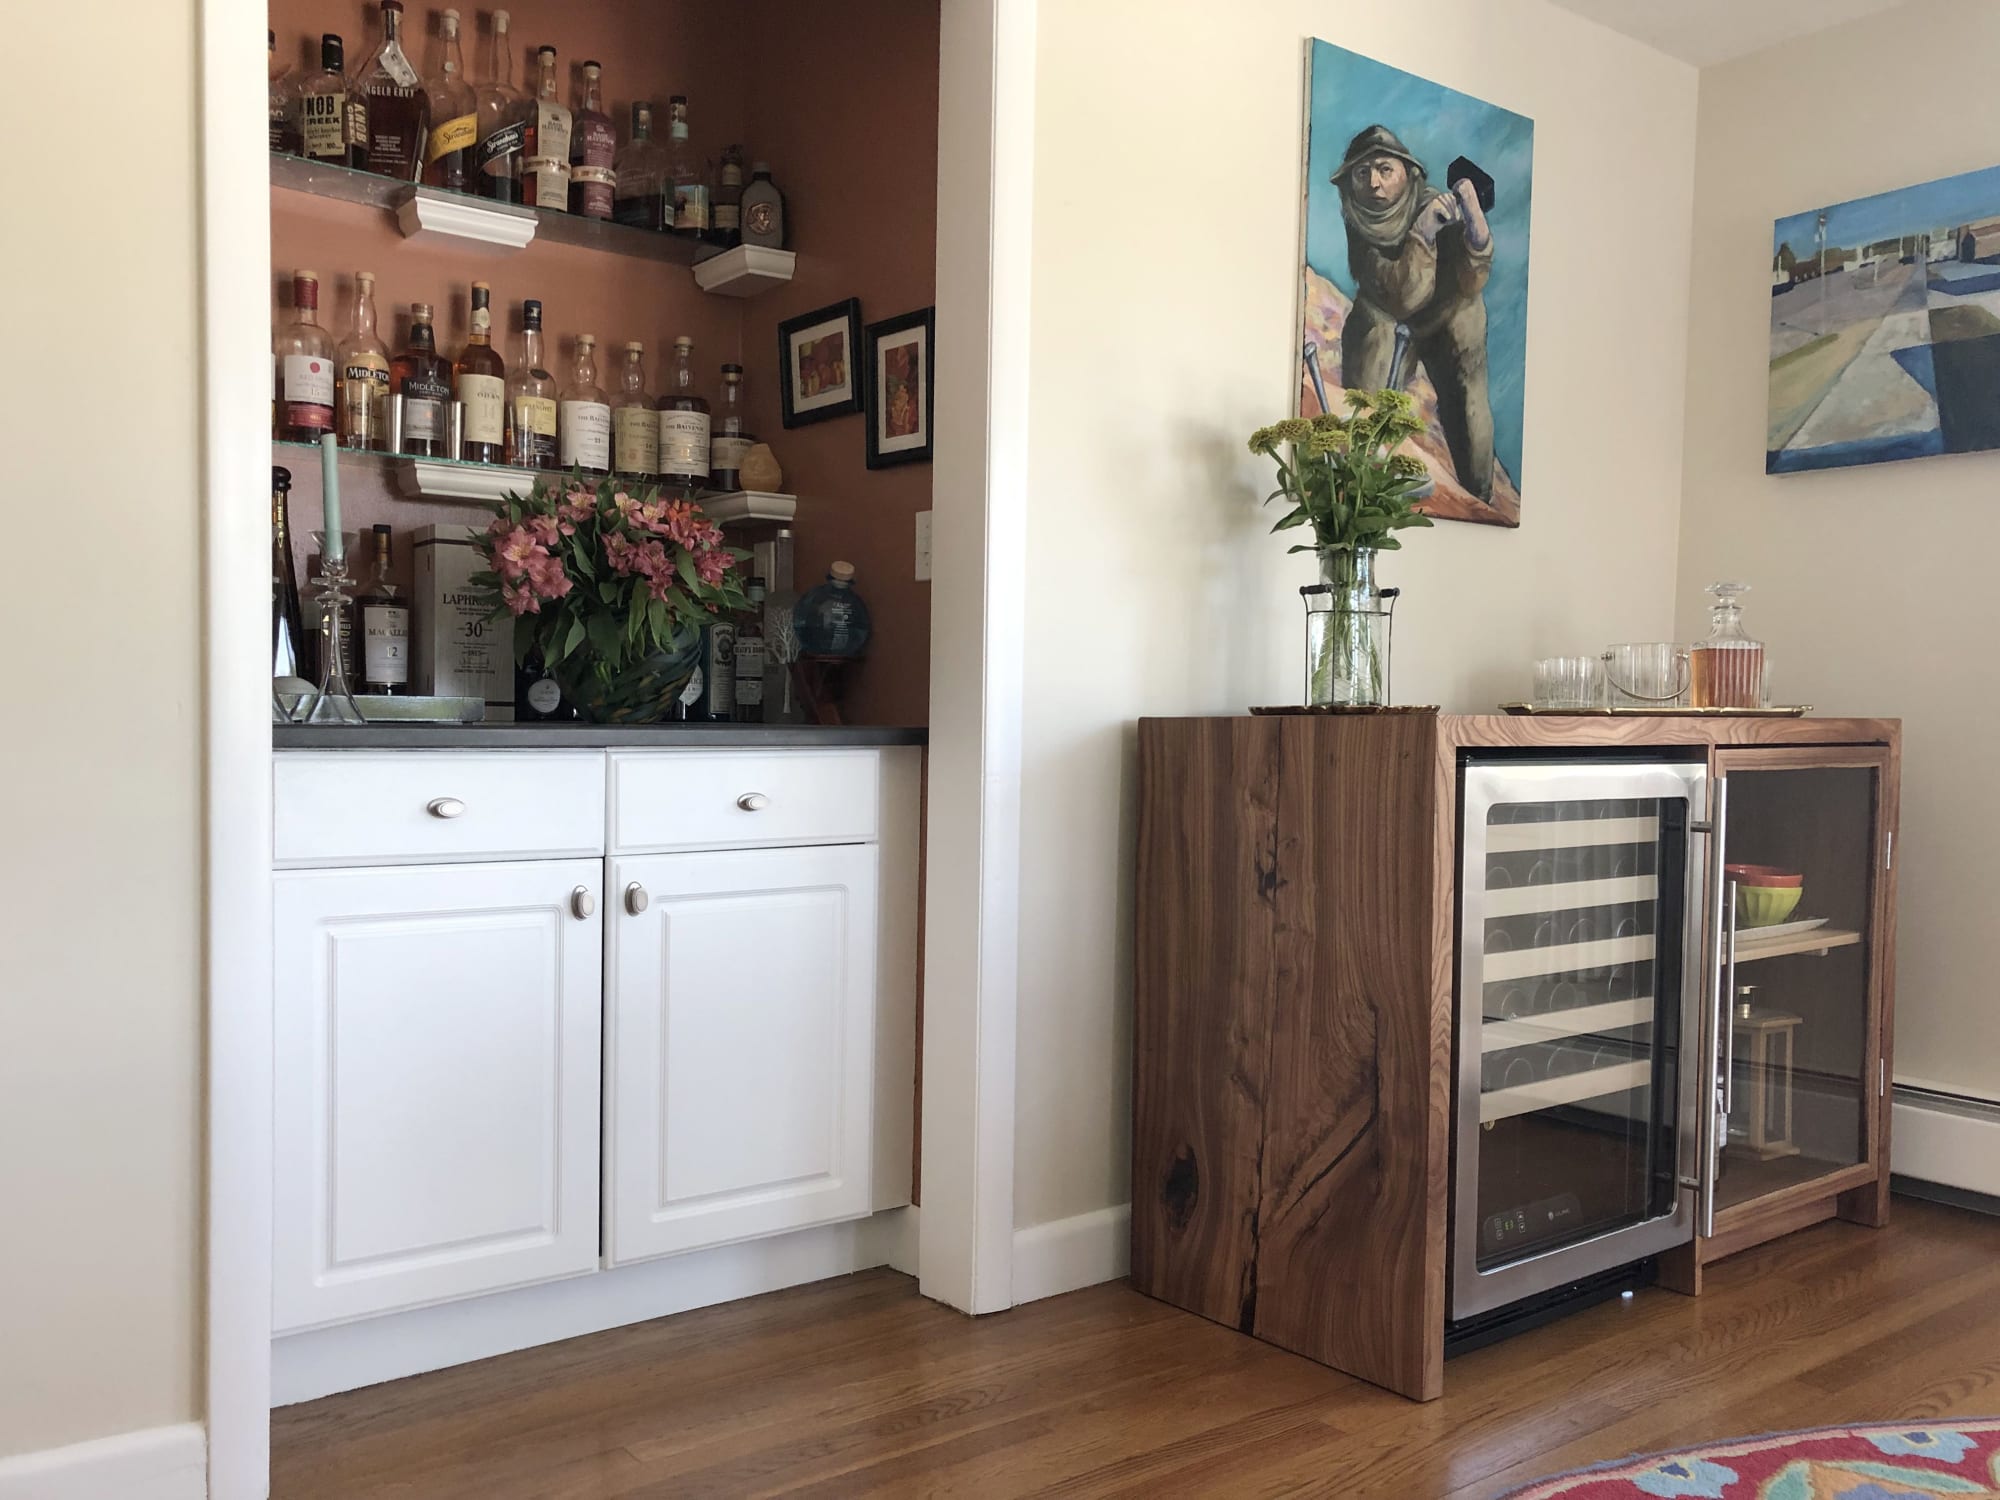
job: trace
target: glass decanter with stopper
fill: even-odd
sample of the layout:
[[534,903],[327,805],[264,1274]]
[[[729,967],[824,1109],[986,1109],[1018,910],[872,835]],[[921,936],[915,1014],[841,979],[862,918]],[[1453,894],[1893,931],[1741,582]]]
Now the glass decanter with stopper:
[[1762,707],[1766,666],[1764,644],[1750,638],[1743,630],[1740,599],[1750,589],[1746,583],[1717,582],[1706,590],[1713,598],[1710,636],[1691,647],[1690,700],[1694,707],[1745,709]]

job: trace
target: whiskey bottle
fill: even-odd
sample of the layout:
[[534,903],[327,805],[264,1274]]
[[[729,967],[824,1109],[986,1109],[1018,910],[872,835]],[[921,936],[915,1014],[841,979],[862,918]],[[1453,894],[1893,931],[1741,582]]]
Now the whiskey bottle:
[[602,475],[610,471],[612,426],[610,409],[604,392],[598,385],[594,359],[595,337],[587,333],[577,335],[575,360],[569,382],[561,391],[559,419],[560,468],[579,469],[590,475]]
[[515,720],[541,722],[574,720],[578,714],[565,695],[559,682],[547,668],[539,651],[532,651],[516,666],[515,687]]
[[317,442],[322,434],[335,430],[335,351],[333,341],[317,319],[319,280],[315,271],[301,269],[293,274],[294,318],[278,330],[274,340],[278,436],[288,441]]
[[413,456],[446,457],[448,408],[453,398],[451,365],[437,353],[430,304],[413,303],[408,347],[391,363],[392,387],[403,403],[401,452]]
[[542,303],[531,298],[523,302],[520,355],[507,381],[506,461],[514,467],[549,470],[558,467],[557,430],[557,388],[553,377],[543,365]]
[[618,389],[611,402],[613,431],[613,472],[624,477],[651,479],[658,471],[658,417],[646,387],[643,342],[626,342]]
[[733,492],[741,489],[740,466],[754,440],[747,430],[744,419],[743,369],[739,364],[727,363],[722,366],[720,396],[714,419],[711,446],[711,468],[710,487],[721,492]]
[[372,528],[375,551],[375,577],[357,601],[362,635],[360,691],[371,694],[400,695],[409,692],[411,621],[409,601],[402,596],[392,577],[391,527],[379,523]]
[[708,223],[708,190],[690,139],[686,96],[674,95],[670,101],[669,173],[674,197],[674,233],[685,237],[699,239],[706,234]]
[[696,393],[692,364],[693,340],[684,334],[674,341],[675,360],[669,383],[659,403],[659,468],[665,482],[691,498],[706,484],[710,470],[710,410],[707,401]]
[[736,623],[727,617],[720,617],[703,629],[701,671],[704,687],[698,704],[690,715],[693,719],[727,723],[734,718],[734,664]]
[[300,84],[301,154],[311,159],[349,166],[357,165],[347,140],[348,95],[342,38],[335,33],[322,34],[320,46],[321,67]]
[[390,371],[386,348],[377,336],[373,273],[357,271],[354,313],[349,333],[338,349],[337,372],[339,437],[343,447],[384,452],[388,448]]
[[289,469],[274,465],[272,472],[273,505],[272,514],[273,659],[272,676],[314,679],[313,665],[310,661],[310,639],[305,633],[297,572],[291,544],[288,508],[292,476]]
[[471,288],[471,316],[468,342],[454,366],[454,392],[462,410],[462,448],[456,456],[470,462],[501,464],[505,459],[506,366],[498,352],[491,347],[490,284],[473,282]]
[[601,99],[601,64],[587,60],[582,67],[581,84],[572,118],[569,211],[580,216],[607,220],[612,217],[616,190],[615,160],[616,150],[615,126],[604,111]]
[[618,153],[615,163],[616,182],[613,217],[619,223],[654,231],[671,229],[671,198],[665,149],[652,136],[652,104],[642,101],[631,104],[631,133],[627,145]]
[[744,189],[740,209],[742,242],[772,248],[784,248],[787,236],[784,197],[772,180],[769,166],[761,161],[753,164],[751,181]]
[[300,107],[300,83],[288,65],[279,62],[275,49],[275,30],[268,30],[269,123],[269,147],[270,151],[298,155],[302,154]]
[[472,191],[477,139],[477,103],[466,74],[460,40],[460,13],[455,8],[442,11],[437,52],[438,64],[423,89],[428,121],[423,179],[427,185],[462,192]]
[[402,0],[380,0],[383,39],[358,71],[352,90],[365,105],[364,164],[367,170],[399,180],[413,182],[419,178],[428,126],[427,102],[416,70],[411,64],[401,44]]
[[492,16],[492,63],[489,81],[475,87],[478,140],[476,151],[478,188],[482,195],[501,202],[521,203],[523,192],[523,172],[530,102],[514,83],[514,63],[510,40],[510,14],[505,10],[496,10]]
[[736,722],[759,723],[764,721],[763,695],[767,657],[764,634],[765,581],[761,578],[752,577],[746,591],[750,607],[738,622],[734,645],[733,717]]
[[567,210],[572,126],[571,111],[559,102],[556,69],[557,53],[554,47],[542,46],[537,53],[538,78],[524,151],[524,200],[537,208]]
[[741,203],[744,191],[744,168],[741,146],[733,144],[726,147],[722,154],[710,215],[711,221],[708,237],[710,242],[727,249],[741,242]]

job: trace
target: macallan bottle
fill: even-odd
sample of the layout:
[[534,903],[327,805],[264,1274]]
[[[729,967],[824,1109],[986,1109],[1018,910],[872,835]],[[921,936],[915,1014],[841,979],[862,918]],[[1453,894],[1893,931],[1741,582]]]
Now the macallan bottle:
[[300,110],[300,80],[294,77],[290,67],[279,62],[275,50],[275,30],[267,31],[269,48],[268,71],[269,93],[269,147],[271,151],[298,155],[302,153]]
[[612,425],[610,408],[603,391],[598,385],[594,359],[595,337],[585,332],[576,337],[576,355],[569,382],[561,391],[559,421],[560,467],[566,470],[574,468],[593,475],[603,475],[610,470]]
[[557,49],[545,45],[538,50],[535,99],[528,117],[528,130],[524,153],[524,200],[536,207],[567,211],[572,128],[571,111],[558,100]]
[[522,202],[522,183],[530,101],[514,84],[514,63],[510,39],[510,16],[506,10],[496,10],[492,16],[492,62],[489,80],[475,87],[478,135],[476,152],[478,192],[491,199],[512,203]]
[[454,367],[454,391],[462,409],[462,451],[455,456],[471,462],[499,464],[505,461],[506,366],[498,352],[491,347],[490,285],[484,282],[471,283],[471,317],[468,341]]
[[363,693],[397,695],[409,692],[411,629],[411,606],[392,579],[392,529],[384,523],[372,527],[375,555],[374,577],[357,601],[362,636],[360,685]]
[[742,461],[754,441],[745,424],[744,409],[743,368],[738,364],[728,363],[722,366],[720,396],[714,419],[711,446],[711,488],[723,492],[733,492],[741,489],[740,470]]
[[601,64],[587,60],[582,67],[581,85],[573,113],[570,158],[571,173],[569,211],[583,217],[610,219],[613,213],[616,184],[615,169],[616,144],[614,124],[601,106]]
[[466,74],[460,40],[460,13],[455,9],[446,9],[441,15],[437,67],[423,88],[428,119],[423,180],[427,185],[463,192],[472,191],[477,139],[477,103]]
[[386,348],[377,336],[373,273],[357,271],[354,313],[348,336],[339,347],[337,365],[339,437],[343,447],[379,451],[388,449],[390,370]]
[[294,318],[278,330],[274,340],[278,437],[289,441],[314,442],[335,428],[336,355],[332,338],[317,321],[319,277],[313,270],[298,270],[293,276]]
[[691,496],[706,484],[710,470],[710,446],[711,424],[709,403],[696,392],[692,363],[693,340],[684,334],[674,341],[675,359],[667,387],[659,402],[659,464],[664,483]]
[[402,0],[380,0],[383,39],[357,73],[352,89],[365,103],[366,132],[363,138],[366,170],[412,183],[419,178],[428,126],[428,105],[417,73],[404,51],[401,42]]
[[631,129],[629,142],[618,154],[615,165],[616,182],[613,218],[619,223],[655,231],[672,228],[671,196],[665,150],[652,136],[652,104],[639,100],[631,105]]
[[391,369],[392,388],[403,404],[401,452],[411,456],[446,457],[449,406],[453,398],[452,367],[436,350],[430,303],[413,303],[408,347],[394,359]]
[[685,96],[673,95],[670,100],[669,172],[675,204],[673,232],[684,237],[699,239],[706,234],[709,220],[707,187],[690,141],[687,100]]
[[553,377],[543,365],[542,303],[531,298],[522,303],[522,332],[519,358],[507,379],[506,462],[514,467],[551,470],[558,467],[557,424],[557,388]]
[[300,84],[301,153],[310,159],[350,166],[358,165],[358,153],[350,152],[348,141],[348,89],[344,71],[344,50],[341,36],[329,32],[321,37],[321,68]]
[[273,505],[272,509],[273,677],[311,677],[312,673],[295,561],[290,540],[288,501],[292,480],[290,469],[275,465],[272,471]]
[[635,341],[624,344],[624,361],[620,368],[619,388],[611,400],[613,429],[613,472],[624,477],[651,479],[658,471],[658,418],[652,400],[647,391],[643,343]]

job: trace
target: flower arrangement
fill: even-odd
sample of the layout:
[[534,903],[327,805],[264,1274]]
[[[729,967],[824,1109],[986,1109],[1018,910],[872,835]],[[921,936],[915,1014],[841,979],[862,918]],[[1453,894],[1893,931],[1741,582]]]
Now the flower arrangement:
[[590,484],[578,473],[536,482],[527,497],[511,494],[496,503],[494,519],[474,544],[489,566],[471,579],[495,597],[491,619],[513,621],[517,663],[537,654],[578,710],[599,721],[641,722],[664,715],[692,673],[702,626],[719,613],[747,608],[739,565],[748,554],[725,545],[722,532],[694,502],[612,478]]

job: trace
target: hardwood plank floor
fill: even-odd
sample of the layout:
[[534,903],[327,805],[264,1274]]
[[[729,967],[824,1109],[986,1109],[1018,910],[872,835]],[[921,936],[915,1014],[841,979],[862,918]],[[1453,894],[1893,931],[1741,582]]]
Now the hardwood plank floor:
[[1701,1300],[1652,1289],[1449,1362],[1442,1401],[1417,1405],[1111,1284],[975,1321],[922,1299],[909,1279],[883,1270],[639,1325],[274,1412],[274,1500],[658,1500],[662,1497],[922,1495],[1129,1497],[1335,1495],[1481,1500],[1541,1476],[1636,1452],[1755,1432],[1843,1422],[2000,1414],[2000,1220],[1901,1198],[1886,1230],[1829,1222],[1711,1267]]

